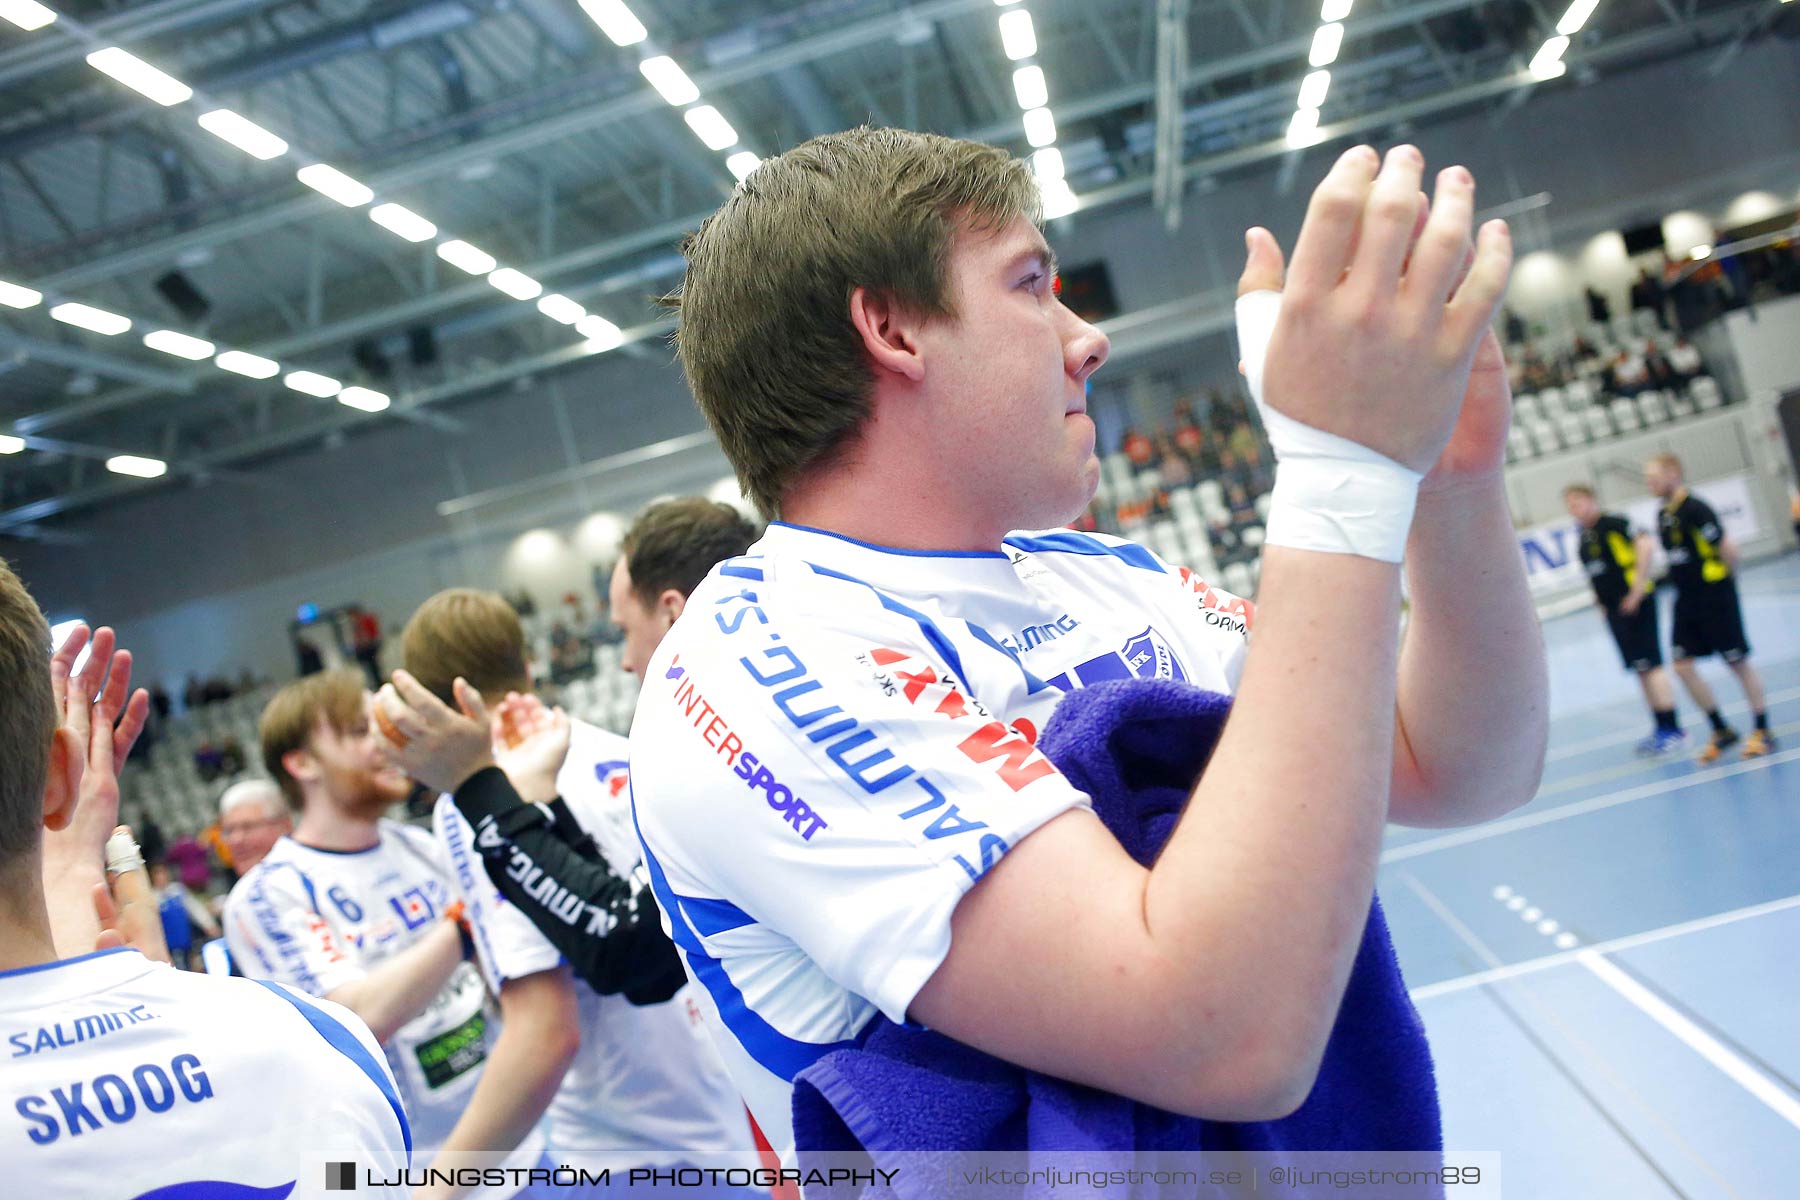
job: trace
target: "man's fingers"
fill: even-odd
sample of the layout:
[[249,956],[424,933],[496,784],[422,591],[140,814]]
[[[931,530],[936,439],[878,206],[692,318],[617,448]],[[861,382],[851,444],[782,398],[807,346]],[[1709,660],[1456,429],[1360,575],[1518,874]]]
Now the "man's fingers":
[[1417,217],[1417,202],[1424,166],[1423,156],[1415,146],[1403,145],[1391,148],[1367,196],[1355,255],[1349,273],[1360,293],[1368,295],[1390,295],[1398,290],[1400,269],[1409,249],[1411,233]]
[[[391,691],[395,698],[411,709],[426,722],[435,725],[455,715],[450,708],[403,669],[397,669],[392,676],[392,683],[383,688],[384,692]],[[401,724],[399,714],[390,709],[389,716],[395,718],[396,724]]]
[[54,700],[58,709],[62,709],[66,701],[68,682],[74,663],[89,640],[91,630],[84,624],[78,624],[70,632],[61,645],[55,649],[51,659],[51,674]]
[[100,627],[94,634],[87,661],[75,678],[74,685],[85,703],[90,704],[100,695],[105,677],[111,664],[116,638],[113,630],[109,627]]
[[1453,166],[1439,173],[1435,198],[1403,285],[1410,298],[1428,311],[1441,308],[1452,293],[1471,245],[1471,229],[1475,195],[1475,181],[1465,167]]
[[484,725],[488,723],[488,711],[484,701],[479,692],[462,677],[457,677],[453,682],[453,692],[464,715],[470,719]]
[[113,653],[111,666],[106,678],[106,682],[97,702],[100,713],[99,722],[105,724],[109,729],[123,711],[129,692],[133,659],[130,651],[121,649]]
[[149,693],[140,687],[129,699],[123,715],[113,733],[113,764],[116,769],[121,768],[129,756],[146,724],[150,705]]
[[387,684],[375,693],[371,710],[372,717],[388,741],[398,748],[404,748],[410,740],[424,731],[425,725],[419,714],[400,697],[393,684]]
[[1237,295],[1241,296],[1260,290],[1280,290],[1284,282],[1284,260],[1279,244],[1269,231],[1261,227],[1254,227],[1246,231],[1247,260],[1245,268],[1238,282]]
[[110,887],[107,883],[101,882],[93,885],[92,893],[96,915],[103,930],[116,931],[119,915]]
[[1314,192],[1287,272],[1288,293],[1323,294],[1337,285],[1351,259],[1352,248],[1356,244],[1366,198],[1380,160],[1373,149],[1365,145],[1352,148],[1340,157]]
[[1497,219],[1483,225],[1477,237],[1474,262],[1450,303],[1446,332],[1463,344],[1471,343],[1491,325],[1506,292],[1512,265],[1513,248],[1509,229],[1505,221]]

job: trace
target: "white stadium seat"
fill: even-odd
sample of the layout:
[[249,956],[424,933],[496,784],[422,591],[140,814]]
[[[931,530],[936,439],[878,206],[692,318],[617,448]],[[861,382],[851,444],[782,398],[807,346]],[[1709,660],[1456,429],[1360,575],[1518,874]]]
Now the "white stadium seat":
[[1520,425],[1514,425],[1509,432],[1509,451],[1514,460],[1526,460],[1536,457],[1536,449],[1529,434]]
[[1656,389],[1642,393],[1637,399],[1637,405],[1645,427],[1648,428],[1667,423],[1670,418],[1664,394]]
[[1596,404],[1584,410],[1582,416],[1586,423],[1591,440],[1598,442],[1612,438],[1616,432],[1606,407]]
[[1554,426],[1544,420],[1526,422],[1527,431],[1538,448],[1540,454],[1549,454],[1557,452],[1563,448]]
[[1586,444],[1589,440],[1588,428],[1580,416],[1570,413],[1564,413],[1557,421],[1557,429],[1565,445],[1572,448]]
[[1724,401],[1717,382],[1710,376],[1700,376],[1695,378],[1690,386],[1690,391],[1700,411],[1707,411],[1720,407]]
[[1613,402],[1610,407],[1613,423],[1621,433],[1637,432],[1642,426],[1640,415],[1635,405],[1629,399],[1620,399]]

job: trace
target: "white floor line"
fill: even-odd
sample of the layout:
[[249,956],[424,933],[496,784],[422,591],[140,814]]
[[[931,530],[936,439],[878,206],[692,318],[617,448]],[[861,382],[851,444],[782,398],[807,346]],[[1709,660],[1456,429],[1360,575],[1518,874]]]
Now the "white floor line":
[[[1537,1022],[1560,1033],[1591,1070],[1608,1078],[1651,1124],[1657,1127],[1668,1145],[1677,1149],[1722,1187],[1724,1194],[1736,1200],[1742,1200],[1721,1172],[1686,1139],[1681,1130],[1672,1125],[1655,1106],[1624,1079],[1605,1056],[1580,1035],[1559,1011],[1525,987],[1516,997],[1520,1008],[1529,1008]],[[1463,943],[1484,962],[1499,963],[1499,956],[1410,871],[1401,873],[1403,881]]]
[[[1631,731],[1601,735],[1552,749],[1547,756],[1547,762],[1560,762],[1594,750],[1640,741],[1644,735],[1640,720]],[[1800,687],[1791,687],[1770,693],[1764,699],[1768,706],[1800,698]],[[1749,714],[1749,703],[1741,698],[1721,706],[1721,713],[1728,718]],[[1685,712],[1691,716],[1696,715],[1691,701],[1683,694],[1678,697],[1678,712]],[[1705,734],[1704,719],[1700,716],[1697,728],[1700,735]],[[1553,717],[1552,724],[1558,719]]]
[[[1743,761],[1726,766],[1701,769],[1692,775],[1658,782],[1537,812],[1500,820],[1390,848],[1381,854],[1380,863],[1387,864],[1495,838],[1519,831],[1565,820],[1635,801],[1678,791],[1800,759],[1800,747],[1761,758]],[[1784,726],[1779,732],[1788,732],[1793,726]]]
[[1800,1130],[1800,1101],[1698,1025],[1596,951],[1591,949],[1577,952],[1579,962],[1598,978],[1793,1126]]
[[[1800,907],[1800,894],[1613,939],[1584,948],[1606,954],[1614,954],[1638,947]],[[1582,949],[1574,949],[1424,985],[1410,990],[1411,997],[1416,1004],[1475,988],[1575,963]]]

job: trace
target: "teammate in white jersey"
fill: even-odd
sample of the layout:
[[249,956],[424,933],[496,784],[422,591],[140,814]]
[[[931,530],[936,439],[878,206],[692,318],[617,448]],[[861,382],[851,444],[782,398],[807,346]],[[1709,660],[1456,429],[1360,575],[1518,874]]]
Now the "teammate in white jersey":
[[[409,790],[405,777],[381,759],[370,724],[361,674],[340,670],[307,677],[279,691],[264,711],[260,730],[265,766],[301,815],[293,834],[278,841],[265,858],[234,887],[226,903],[226,934],[233,961],[251,979],[271,979],[343,1004],[363,1018],[386,1050],[424,1165],[431,1165],[474,1092],[498,1032],[479,972],[465,960],[465,937],[452,902],[450,868],[430,833],[380,817]],[[540,1165],[542,1138],[528,1131],[502,1164],[481,1160],[483,1167],[528,1168]],[[510,1195],[513,1189],[489,1189],[478,1196]]]
[[[508,902],[490,876],[475,829],[446,794],[435,807],[434,829],[452,868],[453,889],[465,905],[482,972],[499,1002],[504,1027],[475,1092],[448,1145],[498,1149],[544,1116],[552,1155],[578,1152],[585,1167],[608,1166],[620,1174],[635,1166],[665,1166],[690,1160],[700,1152],[749,1151],[751,1142],[745,1109],[699,1018],[699,1008],[658,925],[642,931],[662,942],[675,991],[642,1003],[625,994],[602,994],[577,982],[566,960],[525,913]],[[430,598],[410,619],[403,636],[405,667],[427,687],[447,697],[460,676],[492,703],[532,687],[523,632],[512,606],[495,593],[453,588]],[[641,856],[629,810],[625,738],[580,723],[558,778],[556,818],[574,841],[623,879],[640,873]]]
[[[1084,511],[1099,478],[1086,385],[1108,354],[1106,337],[1060,304],[1031,168],[998,149],[895,130],[856,130],[817,138],[760,165],[688,242],[677,351],[697,399],[751,499],[783,524],[700,587],[648,666],[632,735],[632,791],[657,897],[760,1125],[787,1148],[792,1077],[882,1014],[920,1023],[1014,1063],[1195,1116],[1246,1121],[1291,1113],[1310,1091],[1368,913],[1383,822],[1475,823],[1526,802],[1542,770],[1546,672],[1501,481],[1510,398],[1490,323],[1510,272],[1510,237],[1500,221],[1472,236],[1473,177],[1444,170],[1422,215],[1423,158],[1414,147],[1346,152],[1314,195],[1289,274],[1273,236],[1254,229],[1241,288],[1261,325],[1247,324],[1245,362],[1279,461],[1252,648],[1245,652],[1246,608],[1128,543],[1064,534],[1011,534],[1058,525]],[[1237,696],[1233,714],[1185,815],[1152,870],[1136,866],[1032,743],[1065,689],[1125,676],[1177,678]],[[1397,626],[1402,552],[1413,606],[1403,646]]]
[[[81,628],[46,662],[50,631],[14,573],[0,563],[0,691],[8,700],[0,719],[0,1105],[6,1194],[24,1197],[319,1197],[333,1177],[329,1163],[350,1162],[354,1178],[391,1178],[407,1165],[408,1129],[392,1078],[367,1029],[344,1009],[271,985],[186,974],[117,944],[100,951],[94,892],[106,893],[102,852],[119,813],[116,772],[142,725],[148,697],[141,691],[127,706],[130,655],[113,651],[111,630],[99,630],[88,665],[71,679],[70,666],[87,637]],[[398,1199],[405,1190],[370,1186],[363,1192]]]

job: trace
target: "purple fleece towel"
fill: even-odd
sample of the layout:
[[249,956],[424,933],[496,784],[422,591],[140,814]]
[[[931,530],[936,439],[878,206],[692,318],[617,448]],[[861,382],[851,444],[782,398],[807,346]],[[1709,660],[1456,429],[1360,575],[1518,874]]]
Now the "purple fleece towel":
[[[793,1103],[794,1126],[803,1168],[809,1152],[866,1150],[880,1166],[884,1154],[911,1151],[978,1150],[1117,1151],[1141,1150],[1340,1151],[1442,1151],[1442,1137],[1433,1066],[1421,1021],[1407,994],[1379,902],[1374,901],[1315,1086],[1296,1113],[1276,1121],[1232,1123],[1185,1118],[1124,1098],[1013,1066],[937,1033],[877,1019],[855,1048],[826,1055],[798,1076]],[[1077,787],[1091,796],[1097,815],[1134,858],[1148,866],[1167,839],[1223,727],[1231,700],[1184,683],[1151,680],[1112,682],[1076,690],[1061,702],[1043,733],[1040,748]]]

